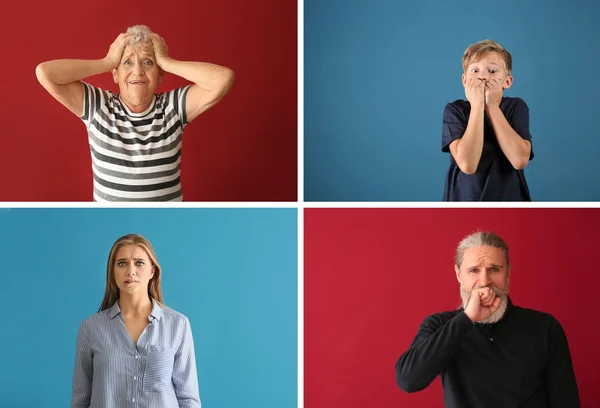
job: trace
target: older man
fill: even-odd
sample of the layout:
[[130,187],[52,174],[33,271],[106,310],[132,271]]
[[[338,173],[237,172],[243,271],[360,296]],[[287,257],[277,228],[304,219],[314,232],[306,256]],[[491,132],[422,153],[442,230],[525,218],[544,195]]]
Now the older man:
[[[180,179],[181,140],[184,127],[195,118],[221,100],[231,87],[234,79],[233,71],[228,68],[203,62],[186,62],[175,60],[169,56],[165,41],[146,26],[134,26],[118,36],[104,58],[96,60],[55,60],[42,63],[36,67],[36,75],[42,86],[57,100],[82,120],[86,125],[92,158],[95,201],[183,201]],[[81,81],[82,79],[110,71],[121,93],[114,94]],[[194,84],[156,95],[154,91],[166,72],[185,78]]]
[[396,362],[396,379],[399,387],[409,393],[423,390],[440,374],[443,384],[445,407],[453,408],[580,408],[579,396],[566,336],[559,322],[549,314],[515,306],[508,296],[510,269],[508,247],[502,239],[493,233],[478,232],[463,238],[457,249],[455,263],[456,276],[459,283],[463,306],[458,310],[434,314],[425,319],[410,347]]

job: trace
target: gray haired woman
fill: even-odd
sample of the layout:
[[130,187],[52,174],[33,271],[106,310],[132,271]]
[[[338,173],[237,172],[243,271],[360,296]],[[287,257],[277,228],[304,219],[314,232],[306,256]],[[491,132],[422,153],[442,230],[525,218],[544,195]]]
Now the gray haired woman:
[[[180,179],[180,158],[183,129],[189,122],[221,100],[234,83],[234,72],[228,68],[204,62],[185,62],[176,60],[169,56],[165,41],[146,26],[138,25],[130,28],[116,38],[105,57],[97,60],[75,60],[65,59],[43,62],[36,67],[36,75],[40,83],[53,97],[81,119],[86,125],[91,152],[94,181],[93,201],[183,201]],[[119,86],[120,94],[114,94],[86,83],[81,79],[112,71],[113,80]],[[155,95],[156,86],[162,81],[165,71],[184,78],[194,84]]]

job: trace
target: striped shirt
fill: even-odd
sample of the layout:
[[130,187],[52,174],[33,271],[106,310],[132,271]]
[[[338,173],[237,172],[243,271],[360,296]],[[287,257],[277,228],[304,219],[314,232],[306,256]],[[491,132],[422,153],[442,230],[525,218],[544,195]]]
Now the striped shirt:
[[149,323],[140,336],[136,347],[126,329],[118,301],[111,307],[88,318],[81,324],[77,339],[71,408],[124,408],[128,407],[151,408],[200,408],[200,404],[193,339],[189,321],[186,316],[171,309],[162,307],[153,300],[153,308],[149,318]]
[[187,125],[186,110],[186,96],[190,85],[154,96],[152,103],[146,111],[139,113],[132,113],[118,95],[83,82],[84,90],[84,112],[81,118],[86,125],[91,153],[94,182],[94,201],[183,201],[180,179],[180,160],[183,129]]

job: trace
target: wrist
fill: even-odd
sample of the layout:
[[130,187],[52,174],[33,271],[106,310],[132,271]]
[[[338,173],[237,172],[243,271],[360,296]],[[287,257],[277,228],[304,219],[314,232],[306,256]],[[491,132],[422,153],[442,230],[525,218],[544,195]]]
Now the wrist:
[[464,312],[467,317],[469,318],[472,323],[475,323],[475,318],[470,311],[465,310]]
[[107,57],[105,57],[97,61],[102,68],[103,73],[104,72],[108,72],[118,67],[119,63],[114,61]]
[[160,57],[156,56],[156,61],[160,68],[165,69],[165,65],[169,66],[168,65],[173,62],[173,60],[170,56]]

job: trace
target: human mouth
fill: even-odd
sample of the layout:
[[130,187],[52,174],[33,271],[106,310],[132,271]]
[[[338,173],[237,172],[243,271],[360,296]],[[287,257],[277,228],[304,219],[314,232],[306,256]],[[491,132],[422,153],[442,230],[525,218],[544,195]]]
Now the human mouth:
[[132,85],[143,85],[147,82],[141,81],[130,81],[129,83]]
[[126,286],[129,286],[137,282],[137,281],[128,280],[124,282]]

